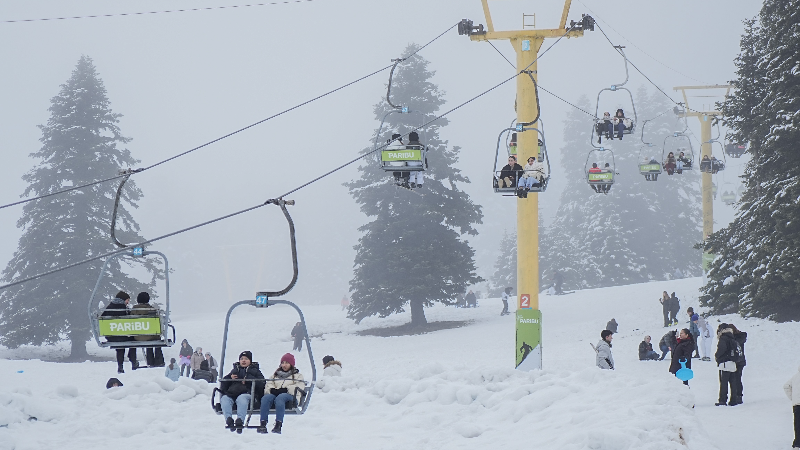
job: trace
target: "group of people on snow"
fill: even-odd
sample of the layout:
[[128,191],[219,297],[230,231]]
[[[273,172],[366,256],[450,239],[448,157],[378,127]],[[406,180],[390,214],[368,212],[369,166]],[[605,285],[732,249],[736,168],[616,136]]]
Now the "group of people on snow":
[[[185,376],[194,379],[204,380],[211,383],[216,382],[218,377],[218,366],[216,361],[213,357],[210,352],[203,353],[202,347],[192,348],[187,339],[183,339],[179,353],[179,364],[177,364],[173,357],[164,375],[176,382],[178,377]],[[180,369],[178,372],[178,365]]]
[[664,326],[666,327],[673,326],[678,324],[677,315],[680,310],[680,300],[676,296],[674,291],[671,296],[664,290],[662,296],[659,300],[662,306],[662,310],[664,318]]

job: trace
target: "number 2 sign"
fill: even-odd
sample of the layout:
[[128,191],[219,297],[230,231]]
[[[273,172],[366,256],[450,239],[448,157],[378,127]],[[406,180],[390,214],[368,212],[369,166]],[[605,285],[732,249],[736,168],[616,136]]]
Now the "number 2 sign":
[[530,299],[530,295],[528,294],[521,294],[519,297],[519,309],[529,309],[531,308]]

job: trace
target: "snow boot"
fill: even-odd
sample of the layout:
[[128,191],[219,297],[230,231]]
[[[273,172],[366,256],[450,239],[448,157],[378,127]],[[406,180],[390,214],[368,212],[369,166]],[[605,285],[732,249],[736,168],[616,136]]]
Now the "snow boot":
[[131,362],[132,366],[132,370],[136,370],[140,367],[139,366],[138,360],[132,360]]
[[228,417],[226,420],[226,428],[228,428],[232,433],[235,429],[234,420],[232,417]]
[[275,424],[271,432],[277,434],[281,434],[282,422],[277,420],[276,419]]
[[268,434],[267,423],[267,421],[266,420],[262,420],[260,421],[260,425],[257,429],[257,432],[261,434]]
[[730,406],[734,406],[738,405],[743,404],[741,397],[732,397],[729,403],[727,404]]
[[235,422],[235,427],[236,431],[238,434],[242,434],[244,425],[242,420],[241,418],[237,418]]
[[124,373],[123,363],[118,363],[118,371],[117,369],[118,374],[120,374]]
[[725,402],[719,402],[715,403],[715,406],[727,406],[727,403]]

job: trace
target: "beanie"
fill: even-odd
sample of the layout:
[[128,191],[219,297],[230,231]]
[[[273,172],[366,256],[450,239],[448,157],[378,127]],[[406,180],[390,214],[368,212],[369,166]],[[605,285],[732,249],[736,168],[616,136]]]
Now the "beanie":
[[332,356],[330,355],[326,355],[322,360],[323,364],[327,364],[330,362],[334,361],[336,359]]
[[291,353],[287,353],[281,357],[281,362],[286,362],[290,363],[294,368],[295,364],[295,358]]
[[240,353],[239,358],[240,359],[243,357],[245,357],[251,361],[251,363],[253,359],[252,356],[252,352],[250,351],[244,351]]
[[107,381],[106,388],[110,389],[114,387],[121,387],[124,385],[123,384],[119,379],[115,378],[111,378]]
[[137,302],[141,304],[144,303],[149,303],[150,299],[150,295],[146,292],[142,292],[137,295]]
[[604,341],[608,335],[613,335],[613,332],[609,330],[603,330],[601,333],[601,337]]
[[126,300],[130,299],[130,297],[127,293],[123,291],[120,291],[116,294],[116,298],[123,299],[121,300]]

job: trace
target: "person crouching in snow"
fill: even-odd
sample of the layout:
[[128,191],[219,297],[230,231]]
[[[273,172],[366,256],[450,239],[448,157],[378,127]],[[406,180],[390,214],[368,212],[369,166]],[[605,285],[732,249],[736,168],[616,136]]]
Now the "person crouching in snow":
[[295,366],[295,358],[291,353],[287,353],[281,358],[281,362],[278,368],[273,374],[267,384],[268,391],[261,400],[260,425],[257,430],[260,433],[264,434],[268,433],[267,428],[268,418],[270,409],[274,406],[276,413],[276,420],[273,428],[272,433],[280,434],[287,404],[296,404],[299,395],[298,388],[304,389],[305,385],[303,376]]
[[[220,384],[220,391],[222,392],[221,405],[227,428],[232,432],[236,431],[241,434],[243,430],[243,419],[247,414],[252,398],[251,391],[257,400],[264,394],[264,377],[257,362],[252,362],[252,351],[243,351],[239,356],[239,361],[233,365],[233,370],[225,376]],[[235,423],[232,417],[232,409],[235,401],[237,417]],[[255,383],[254,391],[252,391],[251,383]],[[243,381],[248,379],[254,381]]]
[[165,372],[165,376],[174,382],[178,382],[180,375],[180,370],[176,362],[176,358],[171,358],[170,363],[166,368]]
[[611,342],[613,338],[613,332],[604,329],[601,333],[601,339],[596,348],[596,363],[599,368],[604,369],[614,369],[614,364],[611,349]]
[[[691,369],[691,363],[692,355],[696,348],[695,342],[692,335],[688,329],[685,328],[680,331],[676,346],[673,350],[671,355],[672,357],[669,372],[677,376],[676,373],[681,367],[680,361],[685,359],[685,365],[687,369]],[[688,385],[688,381],[683,381],[683,384]]]
[[640,361],[651,360],[658,360],[659,358],[658,353],[654,351],[652,345],[650,336],[645,336],[643,341],[639,344],[638,353]]
[[323,376],[341,376],[342,366],[340,362],[336,360],[333,356],[327,355],[322,360],[324,367]]

